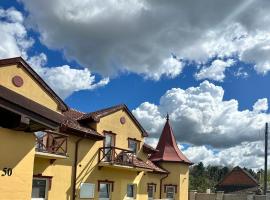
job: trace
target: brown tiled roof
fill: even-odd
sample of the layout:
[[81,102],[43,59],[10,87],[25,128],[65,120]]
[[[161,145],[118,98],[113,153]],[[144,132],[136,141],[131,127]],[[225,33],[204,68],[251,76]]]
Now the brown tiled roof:
[[135,167],[142,168],[146,169],[153,170],[153,172],[162,173],[168,173],[167,171],[157,166],[152,162],[149,160],[148,160],[145,162],[139,158],[134,155],[133,158],[133,163]]
[[181,162],[187,164],[192,164],[187,158],[180,150],[177,145],[176,142],[172,129],[169,122],[169,118],[167,115],[167,120],[163,129],[161,136],[160,136],[158,144],[156,148],[159,151],[154,153],[150,156],[150,160],[154,162],[162,161],[175,162]]
[[160,167],[159,167],[152,162],[151,160],[147,160],[146,163],[148,165],[152,168],[154,172],[161,173],[169,173],[167,170],[163,169]]
[[77,120],[82,117],[85,113],[80,111],[78,111],[72,108],[71,107],[68,111],[64,112],[64,115],[71,118],[72,119]]
[[152,170],[152,167],[147,164],[145,164],[147,163],[143,161],[135,156],[133,158],[133,163],[135,167],[143,168]]
[[143,145],[143,152],[149,154],[151,154],[157,152],[159,151],[157,150],[151,146],[145,143]]
[[233,168],[217,185],[218,186],[227,186],[231,185],[236,186],[254,186],[254,187],[258,186],[258,182],[250,173],[243,169],[237,166],[238,167]]
[[61,128],[62,131],[70,133],[71,132],[76,135],[81,136],[82,136],[94,139],[101,140],[105,137],[103,136],[94,130],[90,128],[86,127],[82,125],[78,122],[78,118],[85,114],[84,113],[73,109],[69,109],[69,110],[63,113],[65,115],[65,119],[62,121]]
[[141,131],[143,136],[146,137],[148,136],[147,132],[145,130],[137,120],[125,104],[121,104],[119,105],[118,105],[103,109],[93,112],[88,113],[83,115],[79,120],[80,121],[92,121],[99,122],[100,118],[101,118],[110,114],[118,111],[123,109],[128,113],[131,118],[135,123],[137,126]]
[[64,102],[46,83],[28,64],[23,58],[19,57],[15,57],[13,58],[5,59],[1,59],[0,62],[0,67],[6,67],[10,65],[16,65],[20,67],[22,67],[36,80],[39,85],[45,89],[58,104],[58,106],[61,111],[65,111],[68,110],[68,107]]

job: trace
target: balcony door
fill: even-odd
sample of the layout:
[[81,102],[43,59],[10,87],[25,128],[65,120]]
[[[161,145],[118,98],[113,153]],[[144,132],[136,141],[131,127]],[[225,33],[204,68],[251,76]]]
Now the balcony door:
[[104,148],[105,146],[104,155],[105,153],[104,157],[105,155],[105,161],[112,161],[113,151],[115,149],[113,149],[109,147],[114,147],[115,145],[115,135],[111,133],[105,133]]

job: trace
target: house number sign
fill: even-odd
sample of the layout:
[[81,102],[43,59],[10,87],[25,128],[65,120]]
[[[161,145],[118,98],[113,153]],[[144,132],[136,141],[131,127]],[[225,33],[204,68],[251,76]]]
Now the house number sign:
[[2,172],[1,176],[11,176],[12,174],[12,168],[4,168],[2,169],[3,173]]

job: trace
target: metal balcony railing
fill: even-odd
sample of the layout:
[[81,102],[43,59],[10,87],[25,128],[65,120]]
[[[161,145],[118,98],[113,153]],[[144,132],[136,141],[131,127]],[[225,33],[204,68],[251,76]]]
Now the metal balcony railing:
[[51,131],[48,131],[37,134],[36,135],[36,151],[39,152],[54,154],[65,156],[67,155],[67,137],[66,135]]

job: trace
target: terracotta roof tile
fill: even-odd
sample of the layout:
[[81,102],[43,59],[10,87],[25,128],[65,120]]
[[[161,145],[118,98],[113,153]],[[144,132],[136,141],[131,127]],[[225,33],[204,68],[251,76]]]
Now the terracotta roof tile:
[[157,150],[151,146],[145,143],[143,145],[143,151],[148,154],[151,154],[157,152],[159,151]]
[[148,165],[155,171],[153,172],[165,173],[169,173],[167,170],[163,169],[160,167],[159,167],[152,162],[151,160],[147,160],[146,163]]
[[245,186],[258,186],[258,182],[250,173],[243,169],[237,166],[238,167],[233,168],[217,185],[218,186],[226,186],[231,185],[238,186],[236,185]]
[[104,138],[104,136],[103,136],[94,130],[88,127],[82,126],[78,121],[79,118],[84,115],[84,113],[73,109],[69,109],[69,110],[63,113],[65,117],[66,118],[62,121],[61,128],[63,131],[67,129],[74,132],[80,136],[84,136],[95,139],[99,139],[100,140]]

